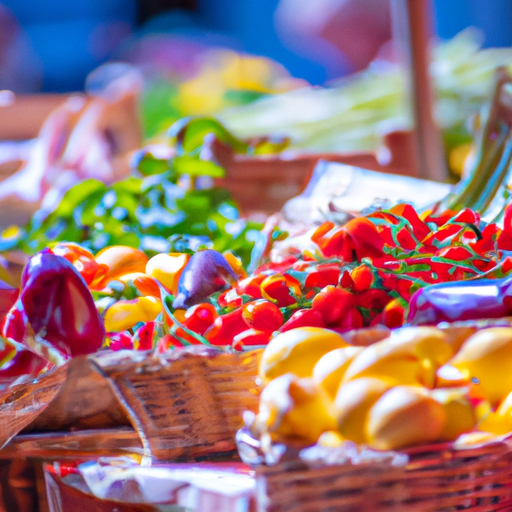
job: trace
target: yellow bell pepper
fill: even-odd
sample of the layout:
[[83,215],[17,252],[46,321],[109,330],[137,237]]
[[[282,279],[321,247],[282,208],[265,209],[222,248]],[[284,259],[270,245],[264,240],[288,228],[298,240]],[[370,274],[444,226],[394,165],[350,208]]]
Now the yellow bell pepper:
[[171,294],[176,295],[179,279],[190,258],[190,255],[183,253],[172,253],[170,254],[159,254],[151,258],[147,263],[145,270],[147,275],[155,279]]
[[115,303],[107,309],[104,318],[105,328],[107,332],[117,332],[126,330],[131,328],[140,322],[148,322],[154,320],[162,311],[162,304],[160,300],[154,297],[148,296],[146,297],[141,297],[131,300],[122,300]]
[[128,246],[110,246],[100,251],[95,257],[97,263],[107,265],[109,270],[99,281],[94,281],[89,287],[94,290],[99,290],[105,287],[111,281],[116,280],[122,276],[131,273],[140,272],[144,272],[148,258],[142,251]]

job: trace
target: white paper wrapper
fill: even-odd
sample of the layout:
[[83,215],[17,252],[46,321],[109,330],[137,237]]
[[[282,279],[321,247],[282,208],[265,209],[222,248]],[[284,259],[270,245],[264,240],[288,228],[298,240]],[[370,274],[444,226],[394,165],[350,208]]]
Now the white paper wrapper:
[[284,216],[287,221],[311,225],[320,223],[328,218],[330,209],[347,212],[358,213],[375,206],[381,206],[385,208],[404,202],[412,204],[417,210],[425,209],[444,198],[451,190],[451,185],[408,177],[382,173],[359,168],[343,164],[320,161],[313,172],[310,182],[303,193],[287,202],[283,209]]
[[[85,463],[78,466],[79,473],[67,475],[61,479],[62,483],[100,500],[112,501],[125,505],[150,505],[155,511],[192,512],[251,512],[255,510],[255,483],[253,472],[242,463],[182,463],[160,464],[148,467],[140,466],[124,460],[106,460],[102,461]],[[58,492],[54,478],[46,474],[47,488],[50,494]],[[59,499],[50,499],[51,507],[50,512],[66,512],[58,508]]]

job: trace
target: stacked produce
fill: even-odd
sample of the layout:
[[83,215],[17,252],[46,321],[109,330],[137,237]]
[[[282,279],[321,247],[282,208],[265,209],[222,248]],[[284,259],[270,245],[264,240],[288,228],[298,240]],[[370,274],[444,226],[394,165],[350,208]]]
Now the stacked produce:
[[512,345],[512,329],[505,327],[487,328],[469,336],[454,335],[435,327],[409,327],[396,330],[387,338],[367,347],[351,346],[344,341],[343,336],[326,329],[304,328],[279,335],[270,342],[261,358],[259,376],[266,385],[261,395],[259,412],[252,424],[253,433],[260,437],[269,436],[274,442],[286,439],[307,444],[319,442],[335,446],[346,440],[363,443],[380,450],[395,450],[412,445],[446,441],[480,442],[512,431],[510,360]]
[[[387,211],[377,211],[351,220],[342,227],[326,221],[311,236],[318,250],[289,257],[281,261],[260,263],[276,238],[284,235],[273,229],[253,251],[251,265],[258,267],[250,273],[233,253],[204,248],[195,252],[162,252],[149,257],[139,249],[123,245],[107,246],[95,254],[76,244],[63,242],[42,250],[30,259],[23,273],[19,295],[16,287],[3,283],[3,337],[19,344],[23,354],[27,348],[51,364],[58,364],[72,355],[94,352],[102,347],[163,351],[192,344],[217,345],[239,350],[267,344],[276,334],[300,327],[325,327],[339,332],[380,325],[394,329],[407,321],[413,324],[433,324],[449,321],[504,317],[511,314],[509,274],[512,262],[509,256],[512,208],[506,209],[503,229],[494,224],[483,225],[472,210],[420,216],[410,205],[398,205]],[[6,349],[5,358],[13,357],[13,349]]]
[[[257,377],[236,353],[251,350],[253,365],[259,353],[260,410],[250,420],[249,434],[258,439],[263,452],[277,444],[336,448],[353,442],[380,452],[445,441],[461,445],[492,440],[512,431],[512,380],[508,362],[512,352],[512,206],[507,206],[489,223],[481,215],[498,194],[507,203],[508,195],[501,190],[510,169],[509,132],[498,115],[499,139],[488,129],[493,158],[482,158],[489,172],[497,159],[500,179],[491,180],[484,196],[471,193],[471,209],[456,195],[424,212],[407,203],[360,212],[344,212],[343,224],[327,220],[311,231],[307,250],[289,244],[285,256],[271,250],[289,234],[272,223],[262,226],[242,218],[228,193],[214,183],[225,174],[215,157],[217,144],[229,145],[235,153],[251,156],[278,152],[287,147],[288,139],[238,140],[212,118],[186,119],[174,125],[166,141],[143,148],[134,158],[136,175],[110,186],[91,179],[70,189],[54,212],[39,212],[26,227],[6,229],[0,241],[4,256],[0,261],[0,387],[37,382],[74,357],[100,353],[94,361],[126,410],[134,403],[150,419],[130,421],[144,441],[144,456],[150,458],[166,443],[178,452],[186,436],[190,451],[198,456],[230,452],[241,415],[240,400],[257,400],[257,391],[246,384]],[[189,386],[188,372],[172,370],[189,366],[192,379],[212,380],[212,398],[203,389],[194,410],[189,404],[196,399],[196,380]],[[172,403],[157,401],[148,389],[155,375],[161,377],[158,399],[172,387]],[[224,424],[213,429],[212,441],[204,441],[211,430],[204,411],[218,410]],[[237,385],[245,391],[233,399],[233,379],[239,368],[244,377]],[[159,439],[170,411],[179,413],[163,439]],[[203,361],[226,358],[208,367]],[[192,420],[201,426],[189,433]],[[116,372],[117,361],[126,375]]]
[[154,36],[148,37],[129,51],[125,58],[143,69],[148,82],[143,92],[142,103],[142,124],[147,137],[158,136],[165,132],[172,122],[191,115],[213,115],[227,108],[246,104],[268,95],[285,92],[304,85],[304,81],[291,77],[280,64],[267,58],[243,54],[223,48],[206,47],[185,38]]

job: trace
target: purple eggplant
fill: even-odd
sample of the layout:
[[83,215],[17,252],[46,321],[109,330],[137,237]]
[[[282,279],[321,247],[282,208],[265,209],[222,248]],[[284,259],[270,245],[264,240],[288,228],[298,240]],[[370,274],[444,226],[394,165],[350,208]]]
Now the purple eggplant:
[[434,325],[445,321],[449,322],[469,320],[488,319],[494,319],[512,315],[512,277],[500,279],[486,279],[435,284],[418,290],[412,297],[409,306],[406,323],[410,325]]
[[193,305],[203,302],[212,294],[216,292],[221,291],[236,283],[237,277],[232,268],[222,254],[214,250],[205,250],[196,253],[191,257],[179,279],[177,294],[172,306],[177,309],[185,309]]

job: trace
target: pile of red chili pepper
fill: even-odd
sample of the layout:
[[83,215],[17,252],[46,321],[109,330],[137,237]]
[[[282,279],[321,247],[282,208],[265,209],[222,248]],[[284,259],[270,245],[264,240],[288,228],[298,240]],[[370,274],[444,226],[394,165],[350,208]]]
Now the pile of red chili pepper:
[[[411,205],[399,205],[387,211],[380,211],[351,220],[342,227],[326,221],[311,235],[319,251],[315,254],[301,254],[277,263],[266,263],[248,277],[242,279],[220,294],[215,294],[186,312],[183,324],[213,344],[231,344],[235,347],[266,344],[275,332],[305,326],[326,327],[341,331],[382,324],[392,328],[403,324],[408,305],[414,293],[430,284],[466,281],[475,290],[473,279],[484,277],[495,279],[504,278],[512,268],[512,258],[506,255],[512,247],[512,208],[507,208],[503,230],[495,224],[483,225],[477,214],[467,209],[460,212],[445,212],[441,215],[420,217]],[[183,335],[173,337],[172,342],[177,347],[185,341],[195,342]]]
[[[0,353],[0,383],[12,380],[17,375],[36,374],[71,357],[107,348],[166,351],[170,348],[202,343],[239,349],[266,344],[275,333],[302,326],[318,326],[343,331],[382,324],[392,328],[404,324],[409,307],[409,322],[422,323],[415,315],[418,310],[431,322],[479,317],[481,305],[489,318],[512,315],[512,281],[507,276],[512,267],[512,206],[505,209],[503,229],[494,223],[484,224],[476,213],[468,209],[457,212],[446,211],[438,215],[419,215],[411,205],[401,204],[389,210],[377,211],[351,220],[341,227],[326,221],[311,235],[318,251],[299,253],[278,262],[266,262],[248,277],[239,259],[232,254],[206,250],[191,254],[182,253],[158,254],[150,259],[138,249],[122,246],[107,247],[95,255],[75,244],[60,243],[39,253],[30,259],[24,271],[20,289],[0,281],[0,313],[2,320],[3,349]],[[489,282],[494,283],[494,302],[489,302]],[[460,317],[451,318],[448,310],[454,309]],[[463,296],[472,293],[470,302]]]

